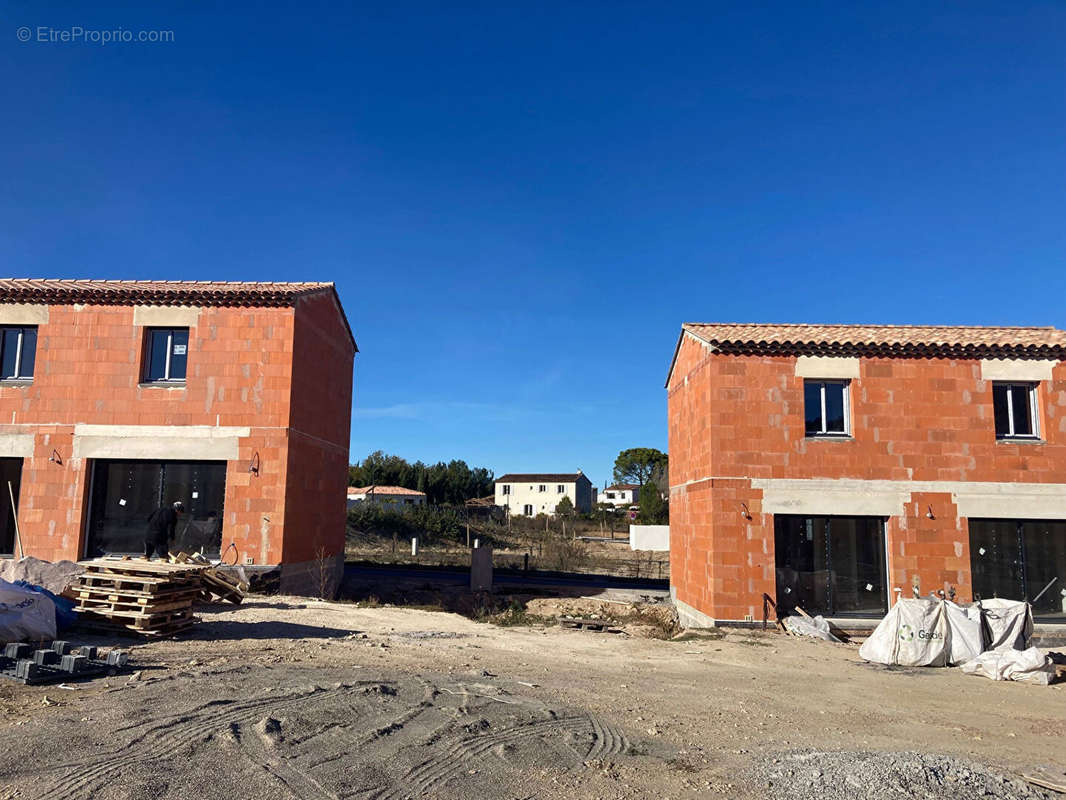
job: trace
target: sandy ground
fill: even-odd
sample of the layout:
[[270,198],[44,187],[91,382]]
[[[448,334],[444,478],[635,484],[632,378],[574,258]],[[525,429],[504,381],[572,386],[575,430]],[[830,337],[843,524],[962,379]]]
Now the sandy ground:
[[949,670],[890,670],[861,663],[856,648],[759,632],[737,632],[674,641],[540,626],[499,627],[452,614],[387,607],[367,608],[293,598],[250,599],[243,607],[206,607],[193,636],[137,646],[133,655],[140,674],[91,681],[73,689],[0,685],[0,798],[403,798],[637,798],[722,796],[744,798],[773,797],[756,769],[797,749],[915,751],[959,756],[1013,775],[1038,767],[1065,768],[1066,684],[1043,687],[991,682]]

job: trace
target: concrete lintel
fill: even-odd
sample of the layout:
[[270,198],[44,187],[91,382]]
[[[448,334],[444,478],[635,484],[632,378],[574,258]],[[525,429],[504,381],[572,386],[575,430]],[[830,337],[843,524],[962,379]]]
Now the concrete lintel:
[[840,379],[857,379],[860,375],[859,359],[855,357],[809,356],[799,356],[796,361],[795,372],[796,376],[805,378]]
[[238,437],[222,438],[204,438],[150,437],[144,436],[134,437],[75,436],[73,443],[73,458],[137,459],[156,460],[187,460],[232,461],[239,458],[239,441]]
[[1019,519],[1066,519],[1066,495],[1036,495],[1019,493],[1014,495],[998,494],[958,494],[955,499],[959,516],[968,518]]
[[0,305],[0,325],[36,325],[47,324],[49,319],[49,306],[45,305],[29,304],[5,303]]
[[75,424],[73,435],[85,437],[131,438],[142,437],[190,439],[216,439],[245,438],[250,436],[250,427],[224,426],[179,426],[119,425]]
[[0,434],[0,457],[11,458],[28,458],[33,456],[34,452],[34,434]]
[[981,380],[1005,381],[1012,380],[1034,382],[1051,380],[1053,368],[1060,363],[1056,360],[997,359],[981,361]]
[[239,458],[239,441],[251,435],[249,427],[176,426],[130,426],[77,424],[74,430],[73,454],[74,458],[115,458],[171,460],[178,459],[231,461]]
[[133,322],[134,326],[155,327],[196,327],[201,308],[188,306],[134,306]]
[[818,515],[897,516],[901,514],[910,494],[906,491],[869,491],[860,493],[844,491],[792,491],[764,488],[761,505],[762,513]]

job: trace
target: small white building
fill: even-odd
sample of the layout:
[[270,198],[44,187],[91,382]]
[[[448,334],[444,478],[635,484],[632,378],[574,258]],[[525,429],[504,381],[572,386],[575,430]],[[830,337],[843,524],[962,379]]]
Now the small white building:
[[529,474],[509,473],[495,480],[495,504],[506,509],[513,516],[535,516],[539,514],[553,515],[557,506],[566,496],[580,513],[589,513],[596,501],[597,491],[588,478],[579,470],[575,473],[533,473]]
[[355,504],[363,502],[371,502],[386,506],[417,506],[424,505],[426,501],[425,493],[397,486],[382,486],[376,485],[364,487],[349,487],[347,493],[347,508],[352,508]]
[[598,494],[598,502],[604,504],[609,504],[619,508],[628,508],[639,503],[639,498],[640,486],[635,484],[617,484],[606,488]]

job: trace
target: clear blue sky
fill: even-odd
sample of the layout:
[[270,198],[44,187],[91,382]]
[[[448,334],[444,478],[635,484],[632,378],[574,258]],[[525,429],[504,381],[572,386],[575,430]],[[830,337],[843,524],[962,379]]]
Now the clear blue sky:
[[[1066,233],[1066,3],[1056,0],[857,3],[751,2],[691,4],[541,3],[512,8],[384,3],[350,11],[341,4],[132,3],[127,6],[3,2],[0,17],[0,246],[4,273],[14,276],[336,281],[362,352],[356,359],[352,458],[380,449],[427,461],[456,458],[502,471],[583,470],[601,486],[620,448],[666,445],[665,374],[681,321],[1062,324]],[[18,27],[173,30],[172,44],[19,42]]]

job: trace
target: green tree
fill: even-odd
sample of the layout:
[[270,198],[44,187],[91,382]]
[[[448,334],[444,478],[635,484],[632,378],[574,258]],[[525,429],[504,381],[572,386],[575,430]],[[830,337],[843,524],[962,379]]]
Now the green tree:
[[631,448],[620,452],[614,465],[613,478],[616,483],[632,483],[643,487],[651,481],[664,481],[668,463],[668,455],[654,448]]
[[468,499],[490,495],[493,491],[494,476],[492,471],[485,468],[470,468],[462,459],[428,465],[420,461],[410,463],[401,457],[387,454],[379,450],[370,454],[362,461],[349,466],[348,482],[350,486],[388,485],[414,489],[426,493],[428,503],[432,505],[460,505]]
[[645,524],[668,524],[669,516],[668,503],[663,499],[662,494],[656,484],[649,482],[641,488],[639,496],[639,503],[638,522]]
[[555,514],[564,517],[568,517],[573,515],[575,507],[570,498],[565,496],[555,507]]

